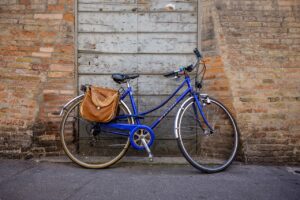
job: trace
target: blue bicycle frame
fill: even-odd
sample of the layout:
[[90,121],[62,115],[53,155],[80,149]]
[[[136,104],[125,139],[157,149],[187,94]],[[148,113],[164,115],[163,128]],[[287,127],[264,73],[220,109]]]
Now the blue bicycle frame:
[[[108,132],[110,133],[125,136],[131,136],[135,132],[140,129],[145,129],[149,132],[154,136],[153,130],[172,110],[178,104],[188,95],[194,98],[196,105],[197,106],[193,106],[195,114],[197,111],[197,107],[199,111],[204,122],[211,131],[213,130],[209,124],[204,114],[202,104],[199,99],[199,93],[195,92],[192,87],[190,77],[185,73],[185,79],[175,91],[165,100],[161,104],[156,107],[144,112],[139,112],[134,99],[133,94],[132,88],[129,83],[126,91],[124,91],[120,98],[123,101],[128,95],[130,100],[133,114],[129,115],[121,115],[117,116],[117,119],[123,119],[133,118],[136,124],[132,124],[114,123],[113,122],[107,123],[99,123],[100,128],[103,129],[110,128],[122,130],[127,130],[127,132],[110,131]],[[177,97],[175,103],[174,103],[164,111],[162,115],[157,119],[149,126],[144,125],[140,123],[140,118],[144,118],[148,114],[152,112],[161,108],[173,98],[186,84],[188,86],[181,95]],[[149,145],[149,147],[153,144],[153,140]],[[196,115],[198,121],[199,121],[197,113]],[[137,149],[134,145],[133,147]],[[127,133],[130,131],[130,134]]]

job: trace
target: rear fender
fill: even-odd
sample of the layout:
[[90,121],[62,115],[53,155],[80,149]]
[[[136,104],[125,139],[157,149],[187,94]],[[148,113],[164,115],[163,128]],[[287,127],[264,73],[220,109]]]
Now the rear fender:
[[72,99],[63,106],[61,110],[59,115],[62,116],[65,110],[67,110],[68,106],[70,105],[75,101],[79,99],[85,95],[83,94],[81,95],[80,95]]

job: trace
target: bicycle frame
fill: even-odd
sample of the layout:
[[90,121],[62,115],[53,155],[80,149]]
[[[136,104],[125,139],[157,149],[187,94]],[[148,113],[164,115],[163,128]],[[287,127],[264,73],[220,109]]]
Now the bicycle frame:
[[[194,110],[196,114],[198,109],[204,122],[210,130],[213,130],[209,124],[205,116],[201,102],[199,100],[199,93],[195,92],[192,87],[190,77],[185,73],[185,79],[172,94],[159,105],[147,111],[139,112],[133,96],[132,88],[128,82],[127,84],[127,88],[121,96],[120,99],[123,100],[128,96],[129,96],[130,101],[133,113],[134,114],[128,115],[121,115],[117,117],[117,119],[128,118],[135,118],[135,124],[128,124],[116,123],[110,122],[112,123],[98,124],[103,128],[107,127],[108,128],[114,128],[122,130],[130,130],[132,133],[140,128],[145,129],[153,133],[152,129],[154,129],[180,102],[188,95],[192,96],[195,100],[197,108],[195,106],[194,105]],[[164,111],[162,115],[155,120],[149,127],[140,123],[140,118],[144,118],[148,114],[152,112],[161,108],[173,98],[186,84],[187,86],[186,90],[178,97],[176,99],[175,103],[174,103]],[[117,132],[113,131],[112,134],[116,134],[126,136],[130,134],[122,132]],[[196,115],[198,121],[198,115]]]

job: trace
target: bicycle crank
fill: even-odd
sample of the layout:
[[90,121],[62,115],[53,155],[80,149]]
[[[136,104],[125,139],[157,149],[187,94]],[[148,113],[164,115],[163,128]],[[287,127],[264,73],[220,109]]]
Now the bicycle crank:
[[146,127],[140,128],[142,127],[137,127],[137,128],[130,132],[130,140],[132,147],[138,150],[146,150],[149,156],[149,160],[152,161],[153,161],[153,156],[151,152],[150,148],[154,141],[155,136],[153,132],[150,128]]

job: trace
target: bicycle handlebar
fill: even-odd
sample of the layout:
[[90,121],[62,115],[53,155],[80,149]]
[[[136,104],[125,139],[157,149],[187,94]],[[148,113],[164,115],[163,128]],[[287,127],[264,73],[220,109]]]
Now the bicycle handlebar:
[[193,51],[196,56],[197,60],[197,61],[193,66],[193,64],[186,67],[182,67],[178,70],[172,71],[173,72],[169,72],[163,75],[166,77],[176,77],[178,76],[180,72],[186,71],[190,72],[194,70],[194,69],[199,63],[202,58],[202,56],[198,49],[196,47]]
[[202,56],[198,49],[196,47],[193,51],[195,55],[196,55],[199,60],[200,58],[201,60]]

